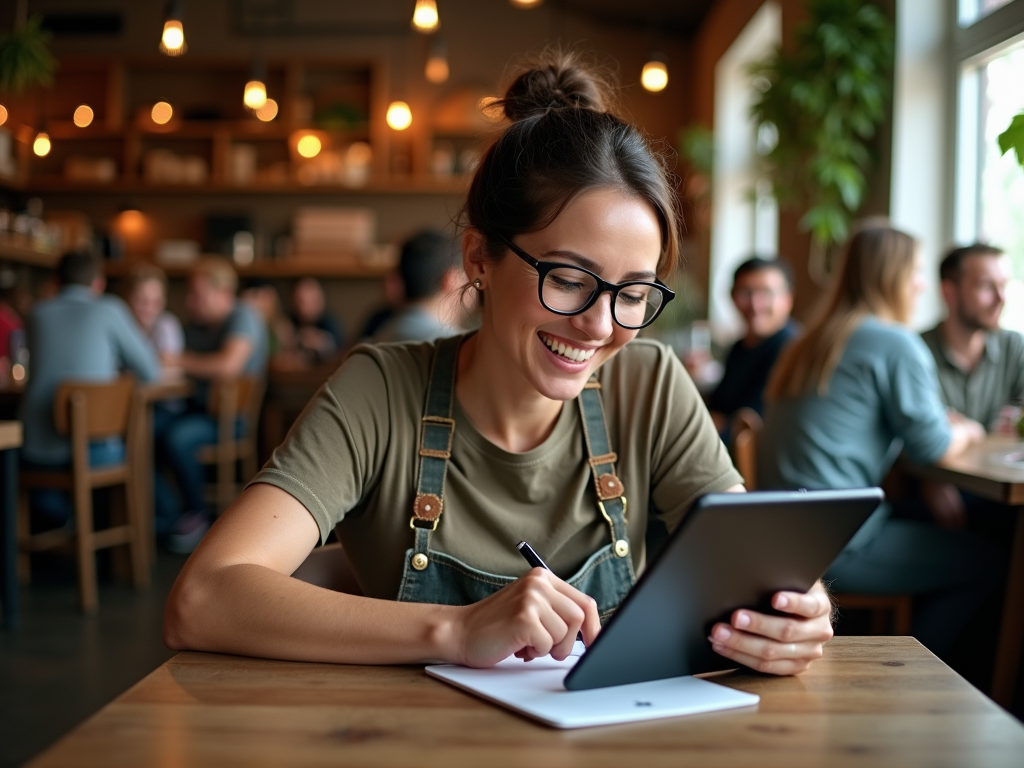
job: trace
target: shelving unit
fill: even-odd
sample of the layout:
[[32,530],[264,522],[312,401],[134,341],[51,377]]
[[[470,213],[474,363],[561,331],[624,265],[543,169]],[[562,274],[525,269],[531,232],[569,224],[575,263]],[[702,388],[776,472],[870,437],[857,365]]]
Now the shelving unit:
[[[292,279],[301,277],[334,278],[381,278],[390,271],[386,268],[359,265],[354,265],[349,261],[341,261],[335,263],[325,260],[282,259],[257,261],[250,265],[236,268],[241,278],[274,279]],[[130,274],[134,266],[131,262],[107,262],[105,269],[107,277],[119,278]],[[187,265],[165,266],[160,266],[170,278],[187,277],[191,268]]]

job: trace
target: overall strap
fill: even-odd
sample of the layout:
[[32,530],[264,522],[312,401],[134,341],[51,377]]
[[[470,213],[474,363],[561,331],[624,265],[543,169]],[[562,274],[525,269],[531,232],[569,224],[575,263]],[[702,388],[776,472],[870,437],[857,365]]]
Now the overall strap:
[[623,484],[615,472],[616,455],[611,449],[601,391],[601,386],[594,375],[587,383],[578,398],[584,431],[585,442],[597,494],[599,510],[609,525],[615,554],[620,558],[629,555],[629,543],[626,533],[627,501]]
[[452,414],[454,399],[454,384],[459,349],[463,340],[461,336],[439,340],[436,344],[426,392],[423,415],[421,420],[418,459],[417,486],[410,526],[415,532],[415,553],[412,560],[412,566],[418,570],[426,569],[430,533],[436,529],[443,510],[443,499],[447,462],[450,457],[455,424]]

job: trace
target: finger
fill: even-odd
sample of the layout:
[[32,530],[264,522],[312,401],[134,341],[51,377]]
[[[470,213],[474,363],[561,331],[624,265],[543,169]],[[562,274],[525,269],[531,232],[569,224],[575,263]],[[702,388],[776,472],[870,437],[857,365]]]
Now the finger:
[[810,666],[811,660],[789,659],[766,660],[720,644],[713,643],[712,648],[715,652],[738,663],[757,671],[768,674],[781,675],[793,675],[802,673]]
[[[580,626],[575,629],[582,632],[585,643],[589,646],[596,638],[601,628],[600,616],[596,601],[588,595],[580,591],[563,581],[554,577],[551,582],[552,586],[561,594],[570,599],[585,613]],[[572,637],[575,638],[575,631]]]
[[783,643],[811,641],[824,642],[832,639],[833,631],[827,615],[809,619],[795,618],[784,616],[772,616],[741,608],[732,614],[730,624],[735,629],[755,635],[763,636]]
[[542,614],[542,621],[547,631],[551,634],[554,644],[550,651],[550,656],[561,661],[570,655],[574,645],[577,634],[585,619],[585,611],[573,600],[557,589],[552,589],[549,596],[551,614]]
[[831,605],[824,590],[813,588],[806,593],[783,591],[776,593],[772,599],[772,606],[778,610],[788,613],[809,618],[816,618],[823,615],[828,615],[831,610]]
[[787,659],[794,660],[803,659],[809,661],[822,657],[822,643],[813,641],[783,643],[764,637],[735,630],[723,624],[718,624],[713,630],[709,639],[713,643],[763,660],[772,661]]

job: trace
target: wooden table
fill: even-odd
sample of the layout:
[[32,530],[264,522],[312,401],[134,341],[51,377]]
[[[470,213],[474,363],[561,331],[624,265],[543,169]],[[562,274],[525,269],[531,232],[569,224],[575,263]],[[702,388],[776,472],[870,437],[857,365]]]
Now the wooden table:
[[993,699],[1004,706],[1010,706],[1015,690],[1024,643],[1024,442],[1006,435],[989,435],[983,442],[972,447],[956,458],[933,466],[906,465],[907,471],[918,477],[934,481],[951,483],[963,490],[980,497],[1017,508],[1016,520],[1011,549],[1007,587],[994,667],[992,694]]
[[2,603],[4,626],[8,629],[15,627],[18,621],[18,584],[17,567],[18,547],[17,540],[18,468],[17,449],[21,447],[23,436],[22,424],[18,421],[0,421],[0,453],[2,453],[2,468],[0,472],[2,519],[0,526],[0,599]]
[[154,458],[153,405],[158,402],[186,398],[191,394],[194,385],[184,378],[167,378],[155,382],[138,384],[133,397],[132,430],[132,459],[135,469],[134,483],[137,509],[140,515],[143,538],[147,543],[145,551],[149,560],[155,557],[155,537],[153,532],[154,512],[154,492],[153,488]]
[[1024,727],[943,664],[911,637],[841,637],[828,644],[825,657],[799,678],[777,678],[737,672],[714,676],[717,682],[762,695],[757,708],[616,726],[562,732],[539,725],[430,678],[418,667],[368,667],[281,662],[190,652],[177,655],[38,757],[30,766],[175,766],[394,766],[403,768],[500,766],[597,768],[705,766],[774,768],[870,766],[1020,766],[1024,752]]

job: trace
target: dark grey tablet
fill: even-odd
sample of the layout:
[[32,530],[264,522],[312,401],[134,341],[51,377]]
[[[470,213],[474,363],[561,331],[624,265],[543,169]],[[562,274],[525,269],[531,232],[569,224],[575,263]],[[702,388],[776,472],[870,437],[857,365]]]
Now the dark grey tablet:
[[694,674],[735,667],[737,663],[714,653],[707,638],[712,624],[727,619],[735,608],[747,607],[771,613],[770,597],[779,590],[807,591],[823,573],[885,497],[880,488],[838,491],[767,492],[710,494],[699,499],[656,559],[648,567],[610,621],[563,681],[568,690],[583,690]]

